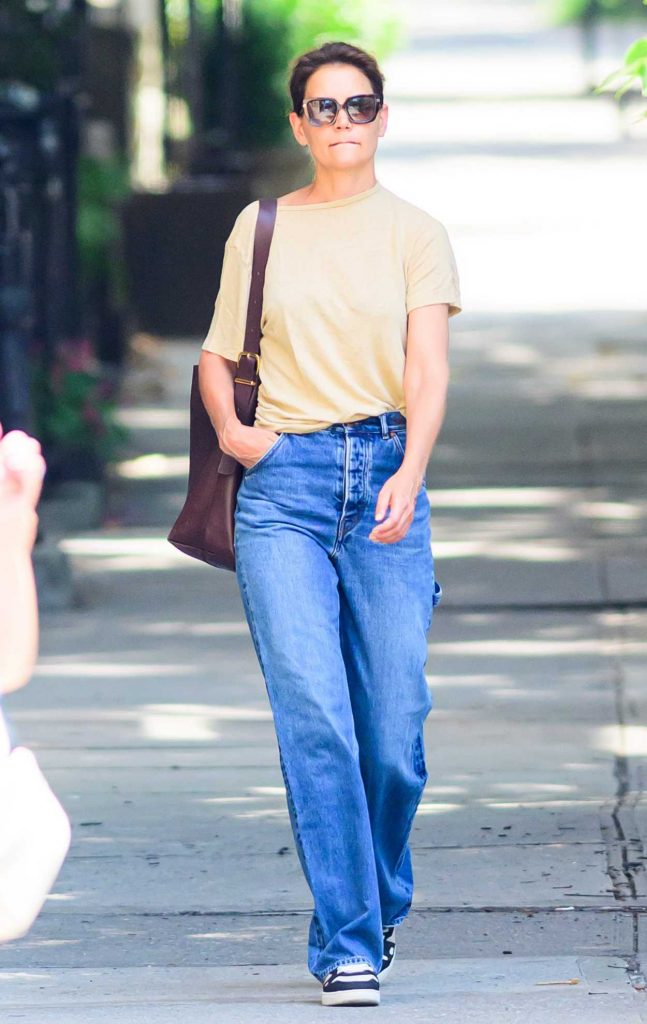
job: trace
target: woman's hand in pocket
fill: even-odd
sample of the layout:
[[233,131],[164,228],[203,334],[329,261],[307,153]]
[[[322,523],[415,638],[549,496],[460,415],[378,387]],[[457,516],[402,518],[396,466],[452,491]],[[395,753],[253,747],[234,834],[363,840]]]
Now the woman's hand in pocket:
[[268,428],[238,424],[235,431],[221,446],[226,453],[232,455],[244,466],[249,469],[261,458],[278,439],[280,434]]
[[402,466],[398,471],[386,480],[379,493],[375,511],[375,519],[379,521],[369,534],[369,541],[390,544],[401,540],[407,533],[414,518],[418,492],[424,481],[419,475],[411,473]]

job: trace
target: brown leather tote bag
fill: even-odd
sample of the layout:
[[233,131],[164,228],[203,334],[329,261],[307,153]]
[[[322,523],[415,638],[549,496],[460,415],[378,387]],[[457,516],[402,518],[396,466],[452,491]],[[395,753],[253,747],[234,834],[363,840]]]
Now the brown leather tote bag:
[[[201,397],[198,379],[198,365],[193,367],[190,403],[190,443],[188,488],[184,505],[167,538],[170,543],[186,554],[216,567],[235,571],[234,522],[237,494],[245,467],[233,457],[225,454],[219,448],[217,435]],[[275,198],[260,199],[255,232],[251,280],[247,314],[244,348],[239,354],[234,382],[234,405],[239,421],[253,427],[260,379],[260,349],[263,290],[266,266],[275,222],[277,202]]]

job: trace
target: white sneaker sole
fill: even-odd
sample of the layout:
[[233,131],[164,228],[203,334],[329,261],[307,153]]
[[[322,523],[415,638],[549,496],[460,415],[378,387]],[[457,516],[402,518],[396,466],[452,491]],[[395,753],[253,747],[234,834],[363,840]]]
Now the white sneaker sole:
[[379,1005],[380,1001],[380,991],[357,990],[359,991],[323,993],[321,999],[322,1005],[333,1006],[360,1006]]

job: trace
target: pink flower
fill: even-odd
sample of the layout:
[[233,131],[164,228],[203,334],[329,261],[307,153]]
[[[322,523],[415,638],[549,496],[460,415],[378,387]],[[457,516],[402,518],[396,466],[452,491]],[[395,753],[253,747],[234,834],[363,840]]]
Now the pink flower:
[[96,371],[97,365],[93,350],[91,341],[85,337],[81,339],[70,339],[60,344],[59,349],[61,360],[69,371],[74,372],[84,372],[91,373]]
[[85,405],[81,412],[82,419],[90,426],[102,428],[103,424],[101,416],[96,409],[91,405]]

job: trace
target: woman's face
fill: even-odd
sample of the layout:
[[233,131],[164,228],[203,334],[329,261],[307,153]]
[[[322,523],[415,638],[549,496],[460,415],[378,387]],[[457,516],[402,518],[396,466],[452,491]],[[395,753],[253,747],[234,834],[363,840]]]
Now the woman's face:
[[[372,161],[377,147],[378,138],[385,134],[388,117],[388,109],[386,104],[379,110],[375,120],[367,124],[357,124],[350,121],[346,111],[340,108],[333,124],[314,126],[309,123],[306,110],[299,116],[293,110],[288,116],[296,139],[302,145],[307,145],[314,162],[329,170],[355,168]],[[314,98],[331,97],[342,103],[349,97],[359,94],[374,93],[373,87],[367,76],[355,66],[343,63],[322,65],[309,76],[305,90],[304,101]]]

